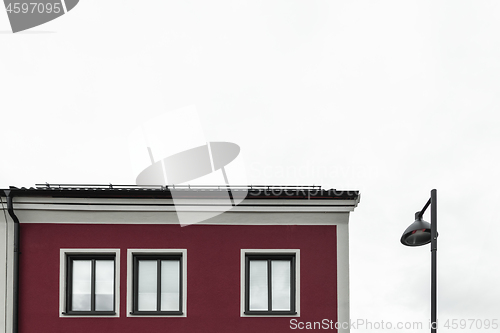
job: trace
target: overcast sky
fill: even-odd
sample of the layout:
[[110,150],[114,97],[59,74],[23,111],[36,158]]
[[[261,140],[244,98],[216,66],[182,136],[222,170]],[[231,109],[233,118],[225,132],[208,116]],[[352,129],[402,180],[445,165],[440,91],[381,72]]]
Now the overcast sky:
[[[498,207],[500,120],[500,1],[165,1],[83,0],[65,16],[22,33],[12,34],[6,12],[0,9],[0,98],[2,153],[0,168],[0,188],[30,186],[39,183],[133,184],[137,175],[131,171],[129,137],[138,124],[171,111],[190,106],[197,109],[204,137],[208,140],[238,143],[249,184],[316,184],[328,188],[361,190],[361,202],[350,218],[351,318],[377,322],[420,321],[427,323],[430,316],[430,247],[410,248],[399,244],[400,235],[427,201],[432,187],[438,189],[439,247],[439,316],[441,325],[451,319],[500,319],[500,245],[495,234],[500,231]],[[166,133],[180,127],[189,134],[197,129],[170,121],[163,126]],[[494,331],[466,328],[460,332]],[[376,331],[359,329],[352,332]]]

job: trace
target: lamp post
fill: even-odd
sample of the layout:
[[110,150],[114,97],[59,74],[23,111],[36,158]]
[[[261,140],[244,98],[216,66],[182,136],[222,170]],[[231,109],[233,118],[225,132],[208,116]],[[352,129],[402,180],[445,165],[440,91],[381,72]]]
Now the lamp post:
[[[431,196],[421,211],[415,212],[415,220],[404,232],[401,238],[401,244],[408,246],[419,246],[431,243],[431,333],[437,333],[437,235],[437,192],[435,188],[431,192]],[[422,220],[422,216],[430,204],[431,208],[431,223]]]

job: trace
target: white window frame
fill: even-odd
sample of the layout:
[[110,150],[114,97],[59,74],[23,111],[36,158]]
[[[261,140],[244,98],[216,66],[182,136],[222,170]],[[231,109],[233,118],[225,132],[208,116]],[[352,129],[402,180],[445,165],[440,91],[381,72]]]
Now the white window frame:
[[[300,249],[241,249],[240,268],[240,317],[300,317]],[[286,254],[295,254],[295,281],[296,285],[295,296],[295,302],[296,314],[278,315],[249,315],[245,314],[245,263],[247,255],[258,255],[260,254],[264,255],[269,254],[275,255]]]
[[[97,249],[93,248],[67,248],[63,249],[60,249],[60,272],[59,287],[60,285],[59,294],[59,317],[70,318],[101,318],[105,317],[110,318],[118,318],[120,315],[120,249],[105,249],[101,248]],[[115,315],[98,315],[94,314],[82,315],[71,315],[65,314],[66,310],[66,293],[67,287],[66,274],[67,256],[70,255],[115,255],[115,295],[114,293],[115,301]]]
[[[127,317],[187,317],[187,249],[127,249]],[[134,255],[166,255],[173,254],[176,253],[182,253],[182,310],[182,315],[151,315],[133,314],[133,259]]]

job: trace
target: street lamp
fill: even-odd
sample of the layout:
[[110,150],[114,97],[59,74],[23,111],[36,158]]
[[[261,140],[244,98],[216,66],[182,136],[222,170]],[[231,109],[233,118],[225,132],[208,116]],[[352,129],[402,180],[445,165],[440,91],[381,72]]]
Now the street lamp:
[[[401,244],[408,246],[419,246],[431,243],[431,333],[437,333],[437,235],[437,192],[435,188],[431,192],[431,196],[421,211],[415,212],[415,220],[404,232],[401,238]],[[431,206],[431,223],[422,220],[422,216],[430,204]]]

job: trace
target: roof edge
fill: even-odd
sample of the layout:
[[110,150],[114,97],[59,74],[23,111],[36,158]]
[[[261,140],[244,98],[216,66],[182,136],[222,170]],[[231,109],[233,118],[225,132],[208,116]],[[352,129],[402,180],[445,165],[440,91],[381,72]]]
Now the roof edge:
[[122,185],[84,185],[74,186],[50,185],[44,186],[26,188],[24,187],[19,188],[12,186],[8,189],[0,189],[0,195],[7,196],[6,191],[10,191],[10,196],[37,197],[82,198],[157,198],[168,199],[172,198],[195,199],[215,199],[226,198],[229,192],[237,196],[245,195],[246,200],[258,199],[275,200],[354,200],[357,206],[361,194],[356,190],[323,189],[319,186],[289,186],[269,185],[227,186],[223,185],[205,186],[186,185],[178,186],[144,186]]

